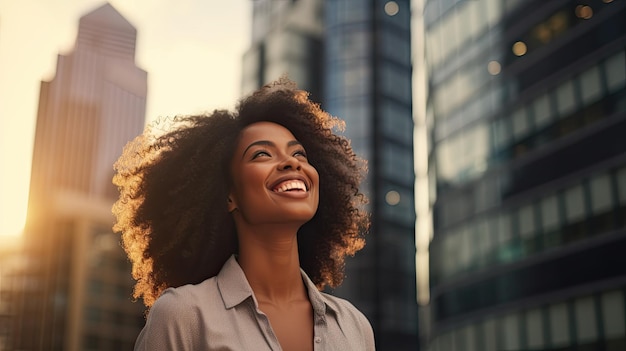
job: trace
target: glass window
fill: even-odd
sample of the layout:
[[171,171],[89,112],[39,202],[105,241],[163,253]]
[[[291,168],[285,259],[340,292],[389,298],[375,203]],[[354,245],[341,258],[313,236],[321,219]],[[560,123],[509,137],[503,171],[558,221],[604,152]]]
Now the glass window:
[[477,83],[474,76],[471,71],[467,70],[459,70],[455,76],[454,81],[455,90],[454,101],[454,105],[456,108],[460,104],[467,103],[467,99],[472,95],[477,87]]
[[429,55],[430,60],[433,67],[438,65],[441,60],[441,41],[440,37],[441,29],[441,24],[438,22],[432,26],[430,30],[428,30],[428,34],[427,38],[430,38],[427,42],[428,46],[426,47],[426,51]]
[[384,134],[407,145],[411,145],[413,138],[413,131],[414,127],[410,107],[405,107],[386,99],[381,103],[382,121],[381,121]]
[[574,90],[573,81],[569,80],[560,85],[556,90],[557,108],[559,113],[561,117],[565,117],[576,109],[576,100]]
[[447,332],[439,337],[438,348],[440,350],[453,350],[455,349],[454,344],[454,336],[453,332]]
[[511,136],[509,131],[508,124],[508,120],[501,118],[493,121],[492,129],[494,149],[499,150],[503,149],[510,141]]
[[528,119],[527,116],[526,111],[523,107],[513,112],[511,119],[512,119],[513,129],[513,133],[516,139],[520,139],[524,137],[528,133],[529,129]]
[[543,332],[543,324],[542,311],[539,309],[533,309],[526,312],[526,328],[527,344],[529,348],[533,349],[537,349],[544,348],[545,344]]
[[483,326],[484,336],[484,351],[497,351],[497,340],[495,320],[491,318],[484,322]]
[[561,303],[554,305],[550,306],[549,311],[550,319],[550,331],[552,346],[560,346],[569,345],[571,342],[569,327],[569,316],[566,303]]
[[398,146],[388,142],[383,145],[382,152],[382,160],[383,172],[388,179],[393,179],[405,184],[414,184],[414,176],[412,148]]
[[393,194],[391,203],[385,201],[385,205],[383,207],[383,214],[386,219],[407,225],[414,225],[415,217],[414,201],[413,192],[404,187],[395,186],[386,183],[382,187],[382,191],[379,195],[381,199],[387,199],[389,193]]
[[584,198],[583,189],[581,185],[576,185],[566,190],[565,195],[565,206],[566,218],[569,223],[577,222],[578,221],[585,217]]
[[[385,56],[389,58],[393,59],[397,62],[401,63],[406,64],[410,63],[410,40],[391,32],[387,30],[388,31],[383,31],[382,50]],[[369,53],[365,50],[362,50],[362,55],[364,56]],[[364,38],[367,43],[369,38]],[[368,46],[363,45],[365,49]]]
[[512,234],[510,217],[509,213],[500,213],[498,217],[497,228],[497,232],[498,242],[501,244],[508,242],[512,238]]
[[470,237],[471,232],[467,226],[463,226],[459,231],[459,239],[458,237],[460,247],[459,258],[459,269],[464,270],[468,268],[470,264],[473,259],[472,253],[474,252],[472,243]]
[[446,115],[449,109],[448,102],[449,97],[448,96],[448,89],[450,85],[445,83],[442,83],[433,90],[433,105],[437,117]]
[[88,350],[98,350],[100,345],[100,339],[98,336],[92,335],[85,335],[83,341],[83,346]]
[[490,253],[493,248],[494,244],[491,233],[489,229],[489,219],[479,219],[475,228],[477,235],[479,239],[477,242],[481,257]]
[[487,11],[486,7],[487,5],[485,0],[478,0],[474,1],[466,1],[474,6],[470,6],[470,16],[475,22],[477,26],[477,30],[474,33],[474,37],[478,37],[484,31],[487,29],[488,22],[487,19]]
[[465,347],[464,350],[467,351],[478,351],[477,347],[476,346],[476,329],[474,325],[470,324],[465,327],[462,331],[464,338],[464,343]]
[[585,105],[589,104],[596,101],[597,99],[601,97],[602,91],[600,72],[599,68],[596,66],[594,66],[589,69],[580,75],[580,89],[583,101]]
[[473,174],[485,172],[486,166],[486,162],[489,150],[489,134],[487,123],[479,123],[474,125],[474,127],[467,131],[464,144],[466,149],[468,149],[468,160]]
[[[405,69],[401,67],[392,67],[389,65],[383,65],[381,69],[381,84],[382,92],[388,95],[396,98],[403,102],[410,103],[412,98],[411,85],[411,74],[410,69]],[[365,86],[360,89],[364,90],[368,85],[364,84]],[[366,70],[366,67],[362,68]],[[363,85],[363,82],[359,83]]]
[[441,49],[442,61],[445,61],[452,50],[454,48],[453,45],[455,41],[454,37],[455,35],[454,18],[449,11],[441,21]]
[[607,83],[609,91],[613,92],[616,91],[624,86],[626,82],[626,60],[625,55],[623,50],[615,55],[609,58],[606,62],[605,70],[606,70]]
[[329,56],[335,58],[339,58],[343,60],[347,60],[366,57],[369,53],[369,33],[364,26],[359,25],[358,27],[353,27],[353,30],[347,31],[341,31],[335,40],[330,40],[329,48],[334,51],[330,53]]
[[482,177],[475,186],[474,195],[474,213],[480,212],[498,204],[500,199],[498,191],[498,188],[494,186],[494,182],[496,181],[495,177]]
[[453,139],[446,139],[439,143],[435,149],[436,155],[437,176],[441,182],[449,182],[453,178],[455,171],[455,167],[454,160],[452,156],[452,143]]
[[556,229],[559,225],[559,218],[557,197],[555,195],[551,195],[546,197],[541,200],[541,219],[542,227],[543,231],[547,232]]
[[362,6],[359,1],[349,0],[347,1],[343,1],[337,2],[340,6],[337,7],[337,13],[336,13],[338,20],[345,23],[348,22],[355,22],[368,20],[370,16],[370,7],[366,6]]
[[487,19],[490,27],[492,27],[496,25],[501,16],[502,9],[500,0],[486,0],[487,14],[488,18]]
[[544,126],[549,123],[553,116],[552,110],[550,106],[549,94],[543,94],[536,99],[533,103],[534,120],[536,128],[540,128]]
[[579,342],[593,341],[598,339],[597,320],[593,297],[586,297],[575,300],[575,309],[576,317],[575,315],[576,327],[576,337]]
[[[371,77],[370,76],[370,71],[367,65],[367,61],[351,61],[350,64],[343,65],[341,72],[341,78],[339,96],[349,96],[353,97],[368,94],[368,88]],[[410,89],[408,93],[410,95]]]
[[[382,17],[382,19],[399,27],[405,29],[410,29],[410,13],[411,15],[410,6],[410,1],[396,1],[399,8],[397,13],[392,16],[386,15]],[[361,0],[356,0],[353,6],[364,6]],[[384,3],[388,2],[385,0]],[[383,12],[385,12],[384,9],[383,7]]]
[[456,18],[456,34],[458,38],[458,44],[461,50],[468,46],[467,40],[471,38],[471,31],[467,29],[470,27],[470,19],[467,13],[467,2],[463,2],[455,6]]
[[102,311],[96,307],[87,307],[85,311],[87,321],[91,322],[96,323],[100,322],[102,319]]
[[444,253],[443,257],[449,258],[442,262],[442,270],[445,277],[452,275],[457,269],[457,260],[459,253],[459,248],[458,231],[452,231],[446,236],[443,243]]
[[623,167],[617,171],[616,178],[617,176],[618,190],[619,200],[621,204],[626,204],[626,167]]
[[502,323],[502,327],[503,333],[502,337],[504,345],[503,349],[508,350],[518,350],[520,347],[519,322],[519,314],[511,314],[504,317]]
[[535,229],[535,224],[533,208],[532,203],[519,209],[518,216],[518,221],[519,233],[521,237],[529,237],[534,235]]
[[594,213],[602,213],[607,211],[612,208],[612,193],[611,188],[610,179],[608,174],[602,174],[591,179],[590,185],[591,191],[591,206]]
[[478,10],[479,2],[477,1],[466,1],[461,4],[466,5],[461,8],[461,16],[467,18],[468,26],[466,29],[467,31],[468,38],[472,38],[476,37],[481,27],[485,23],[481,23],[480,19],[477,14]]
[[371,118],[369,114],[369,109],[370,105],[368,99],[363,97],[358,97],[356,98],[342,99],[342,111],[336,114],[345,120],[346,124],[345,134],[349,136],[353,140],[359,138],[371,140]]
[[508,13],[512,12],[515,8],[521,4],[523,0],[507,0],[503,2],[506,8],[506,12]]
[[601,297],[602,312],[604,331],[605,336],[609,338],[620,337],[625,336],[626,327],[625,323],[624,294],[620,291],[605,292]]

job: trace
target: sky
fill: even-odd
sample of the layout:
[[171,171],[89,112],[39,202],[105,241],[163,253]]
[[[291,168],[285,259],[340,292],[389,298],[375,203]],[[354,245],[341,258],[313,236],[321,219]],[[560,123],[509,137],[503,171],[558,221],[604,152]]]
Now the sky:
[[[147,121],[163,116],[196,113],[221,108],[232,109],[240,95],[241,68],[242,56],[250,42],[251,0],[110,0],[109,3],[137,28],[136,65],[148,72]],[[40,82],[54,78],[58,55],[68,54],[72,51],[76,37],[79,18],[106,3],[102,0],[0,0],[0,246],[3,238],[20,234],[25,221],[30,173]]]

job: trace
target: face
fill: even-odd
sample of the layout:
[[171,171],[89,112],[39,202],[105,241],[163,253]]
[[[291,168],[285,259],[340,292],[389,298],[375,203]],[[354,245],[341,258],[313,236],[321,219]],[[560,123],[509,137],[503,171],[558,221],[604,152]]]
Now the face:
[[271,122],[257,122],[246,127],[241,133],[231,164],[233,183],[229,198],[228,206],[236,221],[243,221],[249,224],[292,223],[302,225],[311,219],[317,210],[319,199],[319,176],[316,170],[308,161],[306,151],[289,130],[282,126]]

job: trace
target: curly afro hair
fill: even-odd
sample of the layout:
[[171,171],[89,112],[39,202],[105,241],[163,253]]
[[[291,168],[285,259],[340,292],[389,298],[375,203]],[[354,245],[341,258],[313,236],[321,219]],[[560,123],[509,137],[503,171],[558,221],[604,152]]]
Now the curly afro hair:
[[369,226],[369,217],[364,207],[368,200],[358,188],[366,170],[365,162],[355,155],[348,139],[332,131],[344,129],[344,122],[331,116],[310,100],[307,92],[297,89],[294,83],[283,77],[240,101],[234,113],[218,109],[208,115],[180,116],[170,120],[165,133],[157,134],[154,129],[162,125],[155,123],[127,145],[114,167],[116,171],[113,181],[121,195],[112,208],[117,221],[113,229],[122,233],[122,242],[132,264],[132,274],[136,282],[133,297],[142,299],[149,308],[165,288],[198,283],[216,275],[229,257],[239,251],[233,218],[228,211],[226,201],[232,180],[229,165],[241,131],[248,125],[262,121],[274,122],[287,128],[306,148],[309,161],[318,171],[320,180],[319,205],[315,216],[298,230],[298,243],[301,266],[318,288],[335,287],[343,281],[344,259],[364,247],[364,235]]

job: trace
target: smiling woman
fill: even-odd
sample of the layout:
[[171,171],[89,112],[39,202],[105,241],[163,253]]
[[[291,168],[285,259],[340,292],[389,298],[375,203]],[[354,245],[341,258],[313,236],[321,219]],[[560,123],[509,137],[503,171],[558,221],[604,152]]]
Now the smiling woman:
[[219,110],[209,115],[176,118],[173,130],[155,138],[148,130],[127,147],[115,166],[117,171],[114,181],[120,189],[120,199],[113,208],[118,220],[115,229],[122,232],[124,246],[133,264],[133,275],[137,282],[134,293],[151,309],[146,324],[137,341],[135,350],[212,350],[216,349],[297,350],[325,349],[330,350],[370,350],[374,348],[373,332],[365,316],[345,300],[320,292],[326,286],[334,287],[342,283],[344,259],[362,248],[369,221],[363,207],[367,200],[358,188],[365,171],[364,163],[355,155],[348,140],[334,133],[332,128],[343,127],[343,122],[323,111],[289,80],[282,78],[241,101],[235,113]]

